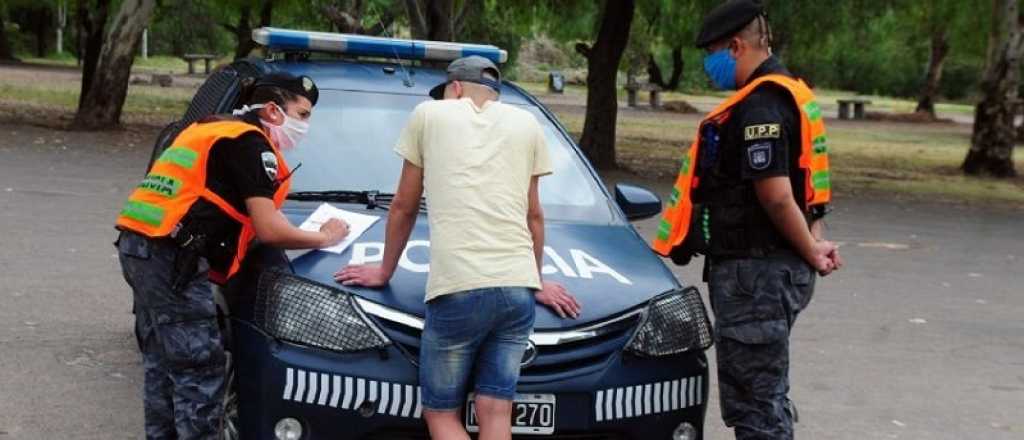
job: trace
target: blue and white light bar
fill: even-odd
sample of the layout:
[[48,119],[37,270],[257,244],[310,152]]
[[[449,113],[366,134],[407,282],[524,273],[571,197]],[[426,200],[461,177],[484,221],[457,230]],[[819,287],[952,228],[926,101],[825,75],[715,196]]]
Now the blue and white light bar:
[[414,60],[451,61],[465,56],[476,55],[483,56],[498,64],[505,63],[509,57],[506,51],[492,45],[485,45],[419,40],[394,39],[350,34],[305,31],[266,27],[253,30],[253,41],[269,48],[277,50],[296,50],[337,53],[355,56],[366,56]]

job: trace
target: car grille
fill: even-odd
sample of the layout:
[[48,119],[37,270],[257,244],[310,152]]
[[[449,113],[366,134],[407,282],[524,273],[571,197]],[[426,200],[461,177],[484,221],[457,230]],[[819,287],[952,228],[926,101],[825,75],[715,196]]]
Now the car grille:
[[[542,383],[587,374],[600,369],[609,358],[624,347],[632,335],[642,316],[635,310],[586,327],[587,336],[554,345],[538,345],[536,356],[532,362],[521,370],[520,383]],[[421,331],[415,327],[375,315],[376,321],[388,336],[408,357],[414,363],[418,363]],[[541,332],[534,336],[546,334]]]

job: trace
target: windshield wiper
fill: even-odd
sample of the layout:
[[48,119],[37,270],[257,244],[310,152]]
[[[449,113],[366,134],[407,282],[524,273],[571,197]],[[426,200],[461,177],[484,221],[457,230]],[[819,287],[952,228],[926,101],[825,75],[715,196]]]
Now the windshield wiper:
[[[395,196],[393,193],[387,193],[376,191],[327,190],[325,191],[304,191],[288,193],[287,200],[306,201],[321,201],[343,203],[354,203],[365,204],[367,209],[382,209],[387,210]],[[425,200],[421,199],[420,206],[420,211],[426,212],[426,207]]]

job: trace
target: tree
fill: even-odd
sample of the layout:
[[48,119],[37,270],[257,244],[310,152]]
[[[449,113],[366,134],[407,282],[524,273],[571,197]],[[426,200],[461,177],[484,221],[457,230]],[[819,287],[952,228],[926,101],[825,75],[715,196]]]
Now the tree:
[[[690,45],[694,41],[703,16],[714,4],[706,0],[639,0],[637,4],[637,13],[643,18],[642,23],[648,27],[648,32],[654,39],[648,50],[646,63],[649,82],[667,90],[677,90],[682,80],[685,67],[683,48]],[[658,53],[667,50],[671,59],[671,69],[667,80],[658,61]],[[641,24],[637,23],[634,28]]]
[[4,16],[6,8],[6,3],[0,0],[0,62],[7,61],[19,61],[14,55],[6,35],[6,30]]
[[83,101],[86,95],[86,89],[92,82],[101,51],[109,13],[110,0],[79,0],[76,12],[78,48],[77,52],[79,63],[82,67],[82,88],[79,98],[79,108],[83,107]]
[[918,103],[915,111],[929,114],[933,119],[935,115],[935,101],[939,92],[944,64],[951,50],[951,29],[960,15],[957,10],[963,7],[961,1],[941,0],[928,0],[918,5],[913,5],[919,12],[919,17],[915,17],[923,26],[922,32],[929,36],[930,46],[930,54],[923,85],[918,98]]
[[962,165],[963,171],[969,175],[989,174],[996,177],[1011,177],[1016,176],[1012,155],[1015,145],[1014,110],[1018,103],[1021,60],[1024,50],[1024,19],[1021,15],[1018,0],[993,0],[993,20],[989,35],[989,45],[985,72],[981,85],[983,97],[976,107],[973,133],[970,148]]
[[454,41],[456,36],[462,33],[467,13],[471,8],[472,4],[483,0],[432,0],[404,0],[406,7],[410,28],[413,38],[440,41]]
[[274,0],[242,0],[239,6],[239,16],[237,24],[223,23],[220,25],[236,36],[235,37],[237,42],[234,55],[235,59],[247,57],[257,46],[256,42],[252,38],[252,14],[254,3],[259,3],[259,21],[256,28],[270,26],[272,21],[274,5]]
[[104,39],[95,70],[87,83],[83,77],[80,103],[74,122],[75,127],[86,129],[97,129],[112,128],[119,125],[121,113],[126,97],[131,68],[140,45],[142,32],[150,21],[155,5],[155,0],[124,0]]
[[[336,32],[377,36],[385,33],[391,28],[396,19],[396,10],[388,5],[378,5],[371,1],[361,0],[338,0],[319,7],[323,14],[331,23]],[[369,18],[369,24],[365,21]]]
[[616,167],[615,141],[618,104],[616,88],[617,82],[618,67],[629,38],[635,7],[635,0],[606,0],[603,6],[596,40],[593,45],[578,42],[575,47],[576,51],[586,58],[588,63],[587,86],[588,91],[586,113],[583,131],[580,141],[581,149],[595,167],[602,169],[610,169]]

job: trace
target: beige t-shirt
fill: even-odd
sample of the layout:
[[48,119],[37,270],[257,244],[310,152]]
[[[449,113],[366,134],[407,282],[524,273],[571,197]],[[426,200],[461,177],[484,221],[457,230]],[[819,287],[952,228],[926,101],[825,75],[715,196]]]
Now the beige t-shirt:
[[524,287],[539,289],[540,284],[532,238],[527,222],[529,188],[532,177],[552,173],[544,132],[535,117],[525,110],[491,100],[480,109],[468,98],[456,100],[426,101],[415,108],[394,150],[406,160],[424,169],[424,189],[427,202],[430,231],[430,265],[425,302],[444,294],[489,287]]

